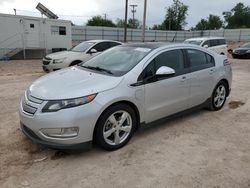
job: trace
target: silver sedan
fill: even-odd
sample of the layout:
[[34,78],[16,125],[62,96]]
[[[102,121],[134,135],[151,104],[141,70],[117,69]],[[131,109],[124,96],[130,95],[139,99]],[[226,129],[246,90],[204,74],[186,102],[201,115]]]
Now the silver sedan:
[[85,63],[49,74],[38,79],[28,88],[20,104],[20,115],[21,127],[25,135],[35,142],[54,148],[81,148],[89,146],[93,140],[105,150],[115,150],[127,144],[135,131],[139,126],[159,120],[171,115],[197,107],[204,107],[216,111],[222,108],[231,90],[232,73],[230,64],[225,56],[218,55],[201,47],[185,44],[142,43],[117,46],[108,50]]

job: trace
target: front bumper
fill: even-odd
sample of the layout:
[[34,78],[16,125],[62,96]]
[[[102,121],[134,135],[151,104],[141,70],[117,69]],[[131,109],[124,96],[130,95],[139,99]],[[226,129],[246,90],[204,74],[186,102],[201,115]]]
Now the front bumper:
[[70,63],[71,62],[67,62],[66,59],[64,62],[60,63],[58,63],[54,64],[52,59],[50,60],[43,59],[42,63],[42,67],[45,72],[50,72],[62,69],[63,68],[69,67]]
[[91,141],[83,143],[73,144],[64,144],[54,143],[42,140],[30,129],[26,126],[21,123],[20,122],[21,129],[25,136],[27,137],[33,142],[37,144],[40,144],[47,147],[55,149],[72,150],[87,150],[91,149],[92,145],[92,143]]
[[[41,104],[35,103],[29,100],[24,96],[20,104],[19,112],[21,127],[25,135],[35,142],[44,145],[55,148],[75,148],[78,146],[85,145],[85,143],[91,143],[93,136],[94,128],[97,120],[100,114],[101,105],[94,101],[90,103],[76,107],[65,109],[55,112],[43,113],[42,110],[45,105],[46,105],[47,101],[43,101]],[[62,138],[52,137],[44,134],[42,130],[47,129],[52,129],[71,128],[76,126],[79,130],[77,136],[70,137],[66,138]],[[28,106],[24,104],[28,102]],[[25,100],[27,102],[22,102]]]

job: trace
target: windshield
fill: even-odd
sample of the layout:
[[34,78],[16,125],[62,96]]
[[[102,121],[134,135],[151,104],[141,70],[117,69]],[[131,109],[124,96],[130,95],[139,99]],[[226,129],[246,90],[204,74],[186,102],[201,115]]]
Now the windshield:
[[76,52],[84,52],[96,43],[92,42],[83,42],[79,44],[71,49],[71,51]]
[[243,48],[250,48],[250,43],[245,43],[247,44],[242,45]]
[[128,72],[140,62],[151,50],[150,48],[131,47],[127,46],[121,46],[117,47],[114,47],[91,59],[85,63],[79,65],[85,68],[91,69],[95,68],[96,72],[97,71],[105,70],[106,73],[110,72],[109,73],[116,76],[121,76],[127,73]]
[[187,43],[197,45],[202,45],[200,44],[204,41],[200,40],[189,40],[184,42]]

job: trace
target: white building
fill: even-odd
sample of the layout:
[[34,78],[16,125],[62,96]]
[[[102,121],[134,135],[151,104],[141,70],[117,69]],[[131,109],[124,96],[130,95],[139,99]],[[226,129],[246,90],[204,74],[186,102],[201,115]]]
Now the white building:
[[50,19],[44,18],[32,17],[16,15],[4,14],[0,14],[0,59],[5,57],[18,56],[23,56],[29,58],[39,58],[46,53],[50,53],[54,49],[68,49],[72,47],[71,21]]

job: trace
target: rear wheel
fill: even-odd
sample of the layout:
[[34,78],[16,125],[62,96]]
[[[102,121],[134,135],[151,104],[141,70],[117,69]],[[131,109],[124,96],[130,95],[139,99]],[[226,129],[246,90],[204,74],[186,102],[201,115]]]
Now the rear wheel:
[[136,126],[136,115],[134,111],[129,105],[123,104],[119,104],[112,106],[105,111],[100,117],[96,126],[95,133],[95,140],[99,146],[100,146],[106,150],[115,150],[120,148],[127,144],[130,139],[132,136]]
[[209,109],[215,111],[220,110],[224,105],[226,101],[227,95],[227,89],[228,91],[226,83],[224,81],[220,81],[216,86],[211,97],[210,103],[209,105]]

